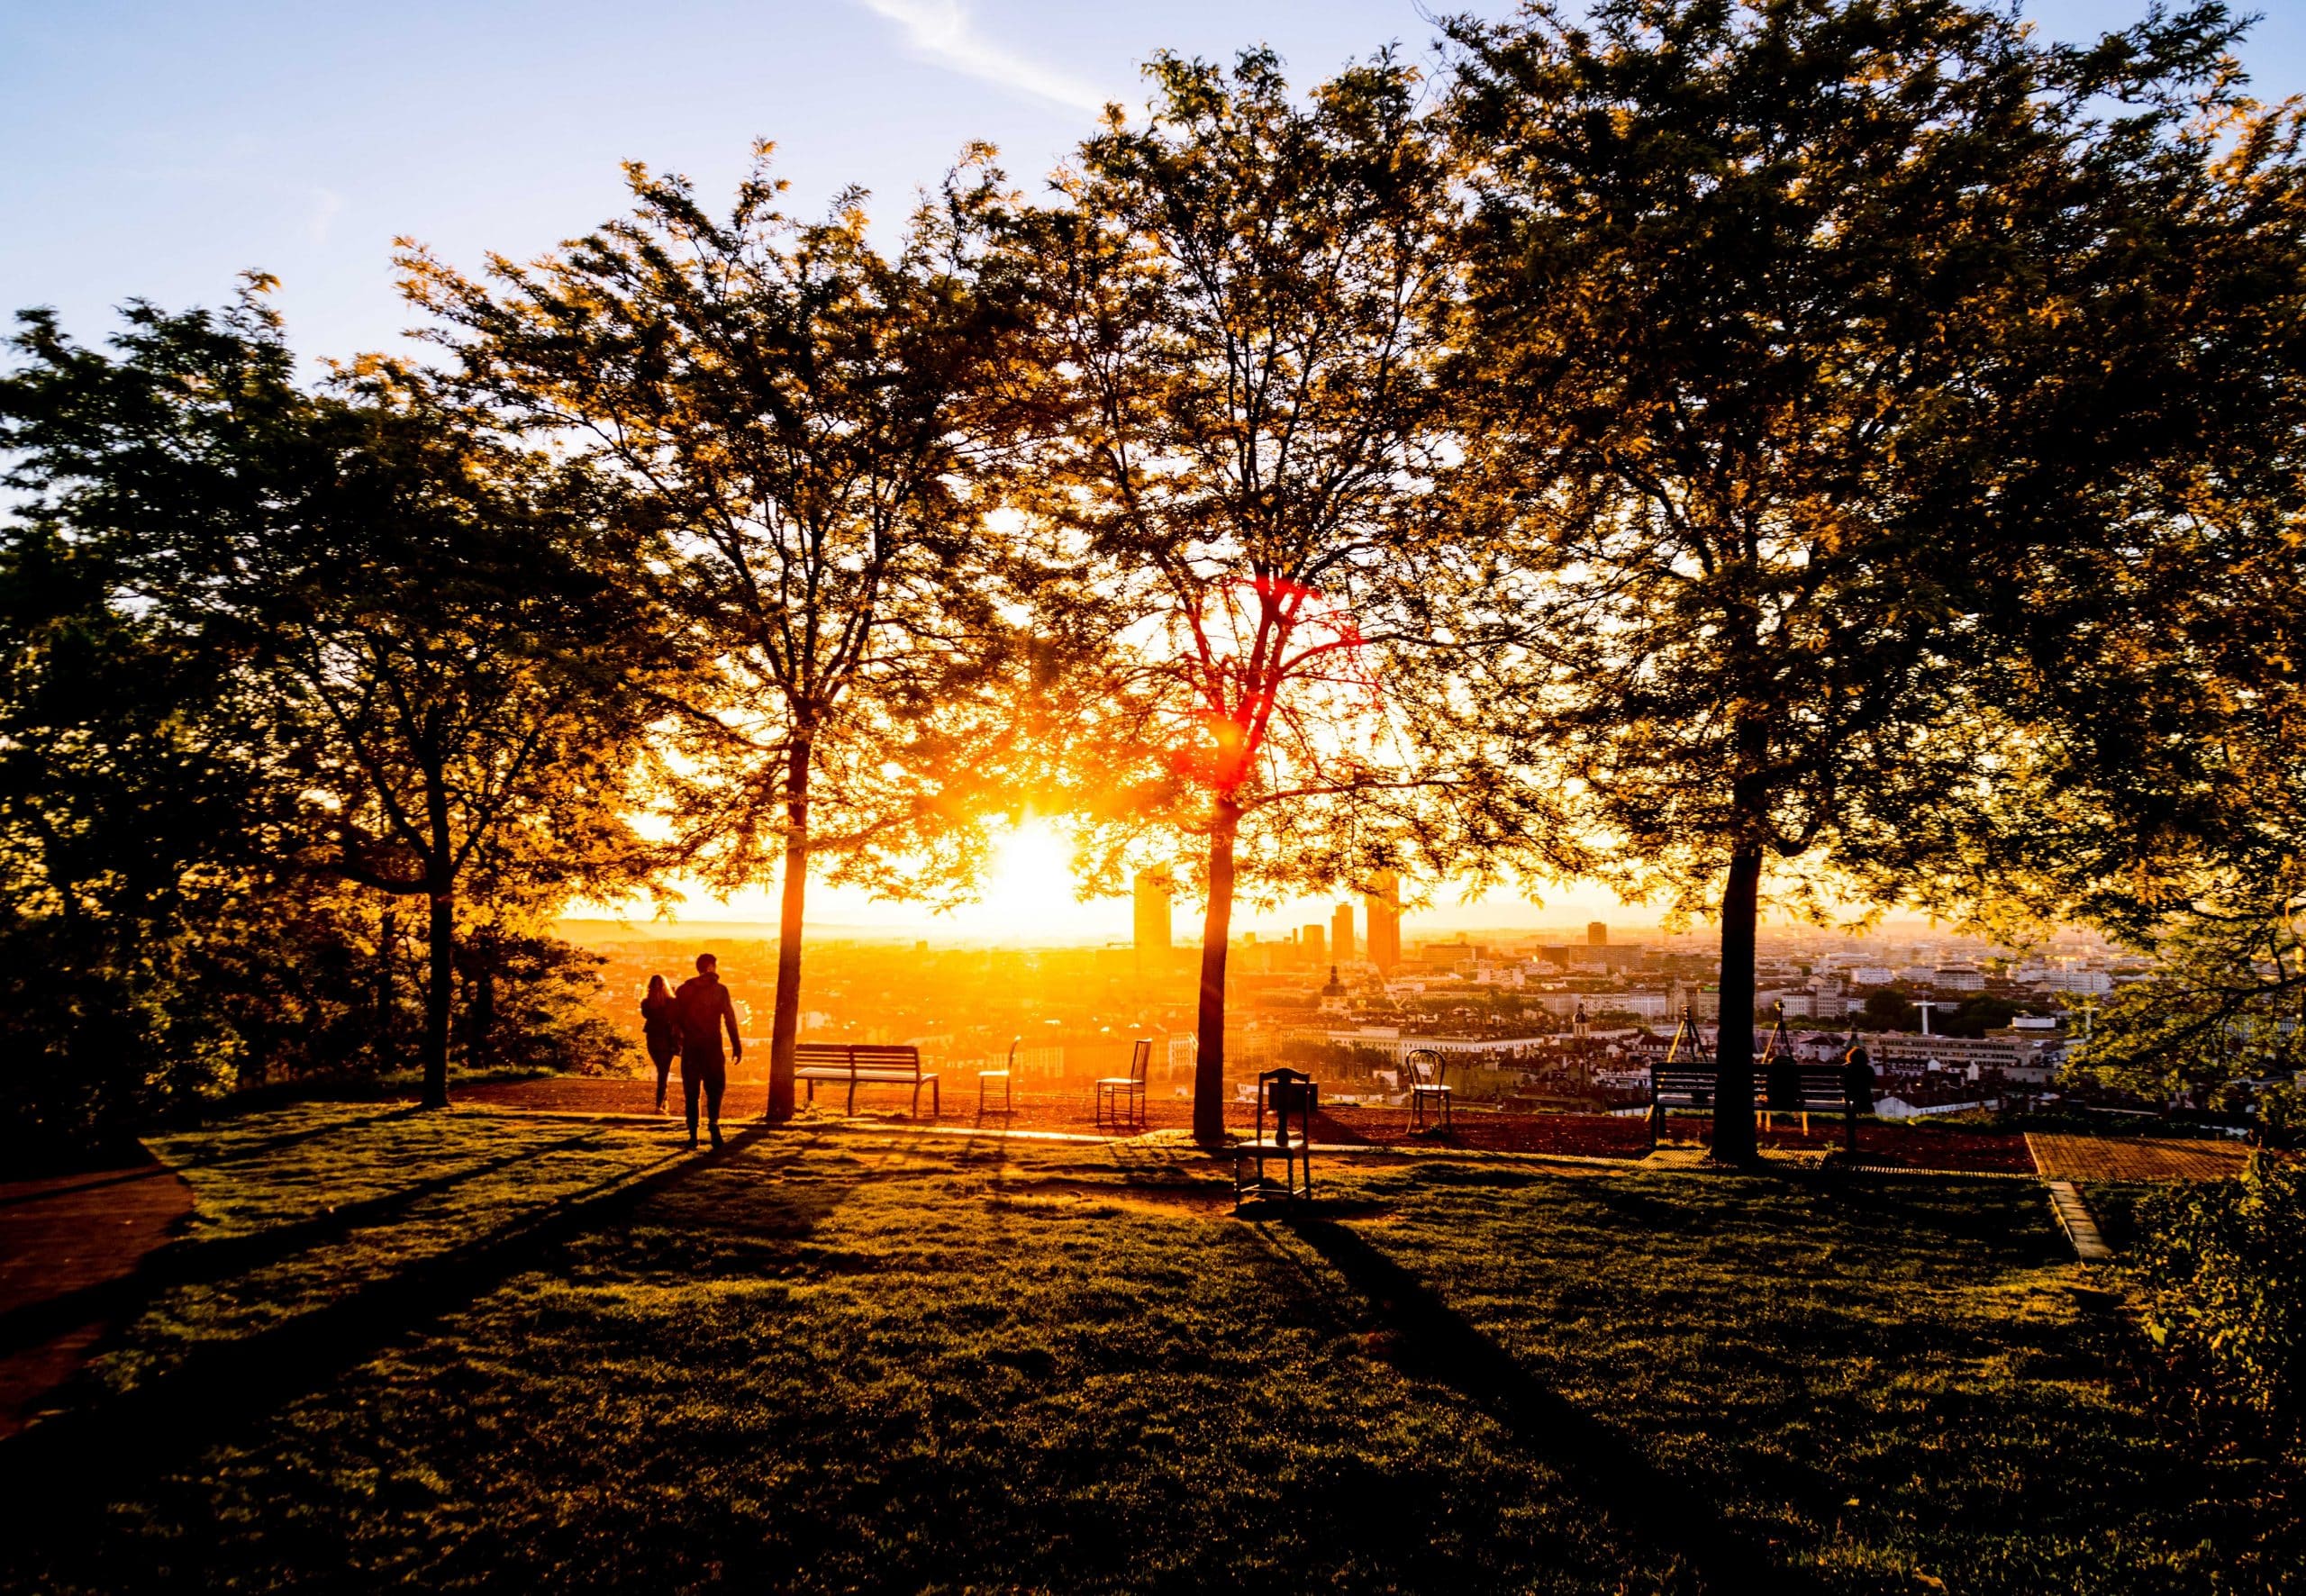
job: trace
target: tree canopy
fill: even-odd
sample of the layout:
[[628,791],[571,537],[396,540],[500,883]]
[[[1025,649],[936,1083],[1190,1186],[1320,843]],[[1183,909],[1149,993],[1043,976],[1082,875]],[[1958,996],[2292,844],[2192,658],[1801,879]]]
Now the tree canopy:
[[992,781],[1025,707],[1012,671],[1031,658],[1008,597],[1020,561],[983,523],[994,503],[979,487],[999,449],[1010,322],[974,258],[995,175],[964,168],[916,214],[894,256],[873,246],[862,193],[843,194],[828,219],[805,225],[785,215],[765,143],[725,219],[704,211],[685,180],[629,168],[635,210],[529,268],[494,259],[487,282],[468,278],[412,247],[403,254],[410,297],[441,318],[434,335],[457,356],[463,378],[527,426],[572,440],[614,478],[666,541],[647,579],[663,593],[697,668],[683,694],[659,704],[670,755],[658,765],[684,842],[678,857],[716,886],[743,885],[781,868],[783,895],[771,1067],[770,1117],[791,1114],[805,892],[813,860],[877,885],[966,878],[980,861]]
[[1457,697],[1451,595],[1468,583],[1448,502],[1451,413],[1438,381],[1456,289],[1446,150],[1419,112],[1416,73],[1384,56],[1294,97],[1270,52],[1248,51],[1230,70],[1165,55],[1148,66],[1156,99],[1141,126],[1113,113],[1059,181],[1054,205],[1020,219],[1012,247],[1040,264],[1040,413],[1031,509],[1073,535],[1094,566],[1104,630],[1097,692],[1073,733],[1075,764],[1097,773],[1086,814],[1117,858],[1148,830],[1200,845],[1186,871],[1206,895],[1194,1098],[1197,1133],[1221,1134],[1226,957],[1235,893],[1352,886],[1401,865],[1439,873],[1531,836],[1513,824],[1529,806],[1484,756]]

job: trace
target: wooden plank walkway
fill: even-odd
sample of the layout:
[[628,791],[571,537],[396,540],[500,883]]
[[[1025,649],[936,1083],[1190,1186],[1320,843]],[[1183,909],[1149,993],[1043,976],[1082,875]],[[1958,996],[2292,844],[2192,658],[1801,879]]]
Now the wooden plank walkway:
[[2084,1182],[2148,1182],[2218,1180],[2240,1174],[2249,1149],[2239,1141],[2029,1133],[2026,1140],[2040,1174],[2046,1180]]
[[2085,1203],[2071,1182],[2053,1179],[2047,1183],[2055,1215],[2074,1249],[2079,1261],[2087,1265],[2111,1261],[2112,1250],[2106,1245]]

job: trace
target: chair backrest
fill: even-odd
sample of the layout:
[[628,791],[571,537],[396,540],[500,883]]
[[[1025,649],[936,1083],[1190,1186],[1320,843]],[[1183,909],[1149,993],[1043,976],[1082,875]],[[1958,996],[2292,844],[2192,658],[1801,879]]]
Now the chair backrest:
[[1413,1084],[1418,1085],[1440,1084],[1444,1062],[1437,1050],[1427,1048],[1411,1049],[1404,1056],[1404,1065]]
[[1140,1038],[1133,1042],[1128,1075],[1134,1081],[1143,1084],[1148,1078],[1152,1044],[1151,1038]]
[[1257,1137],[1264,1140],[1266,1117],[1269,1111],[1276,1118],[1275,1139],[1285,1140],[1293,1120],[1300,1140],[1310,1141],[1312,1115],[1315,1105],[1315,1088],[1310,1075],[1285,1067],[1261,1073],[1258,1078],[1257,1113]]
[[1008,1051],[1004,1067],[1008,1070],[1013,1072],[1017,1055],[1021,1040],[1021,1037],[1012,1037]]

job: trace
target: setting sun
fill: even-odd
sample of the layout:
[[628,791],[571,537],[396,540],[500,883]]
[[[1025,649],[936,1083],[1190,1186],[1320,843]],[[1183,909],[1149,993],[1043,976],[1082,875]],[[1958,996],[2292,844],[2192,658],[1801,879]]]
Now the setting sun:
[[1053,917],[1067,919],[1083,909],[1072,867],[1070,847],[1058,827],[1047,819],[1029,818],[1011,830],[997,843],[995,859],[978,902],[968,912],[1004,921],[1022,929]]

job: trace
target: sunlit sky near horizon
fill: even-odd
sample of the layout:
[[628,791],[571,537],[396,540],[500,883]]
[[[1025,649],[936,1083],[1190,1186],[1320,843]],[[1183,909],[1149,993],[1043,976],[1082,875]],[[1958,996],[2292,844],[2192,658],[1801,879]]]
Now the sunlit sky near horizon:
[[[1136,65],[1161,48],[1214,59],[1266,41],[1306,81],[1390,41],[1425,59],[1436,28],[1414,0],[1180,0],[1156,6],[1027,0],[659,0],[644,6],[574,0],[379,5],[0,0],[0,308],[52,304],[83,340],[102,338],[116,305],[135,295],[173,306],[222,302],[243,268],[273,272],[292,340],[312,358],[396,346],[413,319],[395,292],[387,257],[395,235],[414,236],[453,264],[476,265],[485,250],[527,257],[618,212],[625,159],[691,175],[708,196],[727,193],[757,136],[776,140],[795,211],[813,213],[849,184],[873,190],[878,212],[894,216],[973,139],[996,143],[1012,177],[1030,187],[1080,137],[1104,100],[1142,101]],[[890,927],[919,923],[953,935],[1127,936],[1127,902],[1077,904],[1050,886],[1051,840],[1038,832],[1011,849],[985,907],[938,920],[818,887],[811,920]],[[2243,55],[2265,98],[2306,91],[2306,3],[2271,4]],[[1500,895],[1430,923],[1556,925],[1596,913],[1648,920],[1596,888],[1548,892],[1543,911]],[[2054,37],[2076,38],[2136,20],[2146,0],[2040,0],[2026,9]],[[718,905],[699,898],[683,917],[774,918],[767,893]],[[1308,904],[1237,920],[1263,933],[1327,917]],[[1497,15],[1510,7],[1477,0],[1461,8]]]

